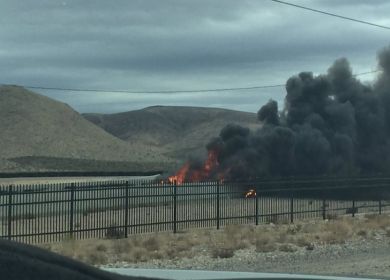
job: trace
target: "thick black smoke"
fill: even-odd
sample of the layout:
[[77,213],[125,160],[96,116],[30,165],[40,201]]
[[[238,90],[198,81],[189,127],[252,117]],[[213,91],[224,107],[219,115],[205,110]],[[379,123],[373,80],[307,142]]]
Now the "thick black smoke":
[[255,132],[237,125],[228,125],[221,131],[220,136],[212,140],[206,148],[218,151],[219,164],[217,173],[223,171],[228,179],[250,178],[268,176],[346,175],[390,173],[390,46],[381,51],[378,56],[379,66],[382,71],[373,86],[362,84],[352,73],[351,67],[346,59],[336,60],[325,75],[315,76],[309,72],[303,72],[289,79],[286,85],[287,93],[283,110],[279,111],[277,102],[271,100],[258,111],[258,118],[263,124],[262,128]]

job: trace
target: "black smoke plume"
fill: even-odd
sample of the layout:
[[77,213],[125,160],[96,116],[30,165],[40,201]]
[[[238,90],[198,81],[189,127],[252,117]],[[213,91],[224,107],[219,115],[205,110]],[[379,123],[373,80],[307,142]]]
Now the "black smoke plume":
[[374,83],[370,85],[361,83],[353,74],[348,61],[343,58],[335,61],[326,74],[315,76],[309,72],[303,72],[290,78],[285,85],[287,93],[283,109],[279,112],[277,102],[271,100],[258,111],[258,118],[263,124],[262,128],[255,132],[237,125],[229,125],[222,129],[219,136],[210,142],[206,148],[217,151],[219,164],[217,172],[224,172],[227,179],[244,179],[268,176],[354,175],[361,175],[390,173],[390,47],[384,49],[378,54],[379,68],[382,70]]

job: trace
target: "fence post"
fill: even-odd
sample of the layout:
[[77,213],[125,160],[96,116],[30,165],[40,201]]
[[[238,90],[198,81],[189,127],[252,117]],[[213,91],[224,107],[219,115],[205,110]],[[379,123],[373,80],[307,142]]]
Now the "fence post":
[[8,190],[8,240],[11,240],[12,232],[12,185],[9,185]]
[[379,215],[382,214],[382,203],[380,199],[379,202]]
[[173,232],[176,233],[177,233],[177,183],[175,180],[174,184],[173,189],[174,187],[174,198],[173,196],[174,201],[173,216]]
[[352,217],[355,217],[355,200],[352,200]]
[[326,201],[327,200],[323,199],[322,208],[322,217],[324,221],[326,218]]
[[294,219],[293,220],[294,210],[294,206],[293,195],[291,195],[290,204],[290,222],[293,223]]
[[217,224],[217,230],[220,229],[220,183],[218,179],[217,183],[216,188],[217,186],[217,197],[216,208]]
[[129,237],[128,236],[128,224],[129,200],[129,181],[126,181],[125,188],[125,201],[124,212],[125,210],[124,217],[124,227],[125,225],[124,234],[125,238]]
[[73,233],[74,229],[73,227],[74,221],[73,223],[74,215],[74,190],[75,184],[73,183],[71,183],[71,190],[70,207],[70,214],[69,229],[71,237],[73,237]]
[[256,189],[255,191],[255,213],[256,211],[255,216],[255,224],[257,225],[259,224],[258,209],[258,194]]

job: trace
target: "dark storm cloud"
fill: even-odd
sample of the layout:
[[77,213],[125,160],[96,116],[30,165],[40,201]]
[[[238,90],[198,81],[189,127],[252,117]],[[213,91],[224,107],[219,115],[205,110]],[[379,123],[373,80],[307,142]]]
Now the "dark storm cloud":
[[[0,63],[1,81],[5,83],[41,85],[56,87],[74,87],[111,89],[156,90],[211,88],[245,86],[280,83],[293,74],[305,69],[321,73],[333,59],[339,57],[348,57],[357,72],[371,70],[376,50],[388,44],[388,31],[335,19],[267,1],[222,1],[180,1],[17,1],[0,2]],[[198,105],[217,104],[223,107],[235,108],[235,99],[228,94],[225,99],[214,100],[214,95],[206,94],[189,95],[163,96],[145,97],[146,102],[140,102],[143,96],[110,95],[96,94],[94,101],[81,95],[47,92],[45,94],[58,98],[81,110],[115,111],[125,103],[138,102],[139,106],[159,104],[177,104]],[[387,1],[354,2],[344,1],[322,1],[309,4],[314,7],[383,24],[390,24],[387,19],[390,5]],[[260,104],[254,104],[251,93],[246,98],[243,94],[239,105],[254,112]],[[266,102],[275,91],[263,90],[257,93],[264,96],[255,100],[261,104]],[[280,101],[285,91],[281,90],[274,98]],[[206,102],[204,98],[211,98],[212,102]]]

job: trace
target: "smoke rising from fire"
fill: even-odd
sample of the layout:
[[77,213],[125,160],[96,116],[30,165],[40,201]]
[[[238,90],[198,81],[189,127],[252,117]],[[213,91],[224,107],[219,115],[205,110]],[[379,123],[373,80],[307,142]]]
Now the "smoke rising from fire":
[[381,50],[378,55],[379,67],[382,71],[373,85],[362,84],[353,74],[348,61],[344,58],[336,60],[325,75],[314,76],[311,72],[303,72],[290,78],[286,84],[287,93],[283,109],[279,112],[277,102],[271,100],[258,111],[258,118],[263,124],[262,128],[256,131],[251,131],[247,128],[231,124],[222,129],[219,136],[211,141],[207,146],[208,151],[216,152],[218,165],[208,174],[224,174],[226,179],[244,179],[267,176],[334,175],[347,175],[385,173],[390,172],[390,47]]

